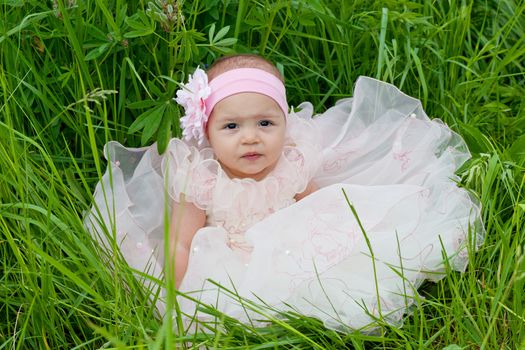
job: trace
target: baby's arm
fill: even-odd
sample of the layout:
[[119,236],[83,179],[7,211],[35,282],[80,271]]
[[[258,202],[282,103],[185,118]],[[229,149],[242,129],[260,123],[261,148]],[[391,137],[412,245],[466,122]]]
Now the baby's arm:
[[185,201],[182,194],[180,203],[174,203],[171,220],[170,231],[170,259],[174,265],[174,269],[176,281],[176,287],[178,288],[186,272],[192,240],[196,232],[201,228],[205,226],[206,220],[206,215],[205,211],[198,208],[192,203]]
[[296,194],[295,197],[294,197],[296,201],[298,201],[302,199],[312,193],[318,190],[319,188],[315,182],[311,181],[310,181],[307,186],[305,190],[301,193]]

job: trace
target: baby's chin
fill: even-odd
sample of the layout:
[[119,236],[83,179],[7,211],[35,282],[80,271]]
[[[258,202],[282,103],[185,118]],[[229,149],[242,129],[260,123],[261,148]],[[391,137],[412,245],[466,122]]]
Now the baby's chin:
[[276,166],[277,162],[276,162],[271,165],[260,169],[232,169],[222,166],[223,171],[227,174],[230,179],[252,179],[256,181],[261,181],[271,173]]

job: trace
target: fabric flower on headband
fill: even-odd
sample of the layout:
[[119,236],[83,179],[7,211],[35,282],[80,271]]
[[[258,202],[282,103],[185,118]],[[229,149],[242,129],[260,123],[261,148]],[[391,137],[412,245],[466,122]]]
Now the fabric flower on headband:
[[207,74],[201,68],[197,68],[193,74],[189,76],[188,83],[182,85],[181,89],[177,90],[175,101],[183,107],[185,111],[185,115],[181,118],[180,123],[183,133],[184,139],[188,141],[194,138],[200,146],[205,139],[205,129],[208,118],[206,111],[206,100],[209,96],[211,92],[208,82]]

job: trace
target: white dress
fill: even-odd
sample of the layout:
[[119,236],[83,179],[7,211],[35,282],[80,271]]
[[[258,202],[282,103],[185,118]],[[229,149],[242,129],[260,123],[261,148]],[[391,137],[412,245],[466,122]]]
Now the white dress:
[[[139,149],[127,149],[117,143],[108,143],[105,152],[110,162],[107,171],[95,191],[95,204],[86,219],[86,226],[104,246],[110,246],[103,227],[114,233],[121,253],[131,267],[162,279],[163,264],[164,215],[171,210],[170,203],[184,193],[186,199],[207,212],[207,226],[199,230],[193,239],[187,271],[179,290],[207,305],[212,305],[224,313],[244,321],[263,318],[239,303],[238,297],[230,297],[228,290],[247,300],[283,311],[293,311],[320,319],[327,327],[340,330],[356,329],[367,330],[377,317],[398,326],[417,293],[417,288],[424,279],[437,280],[445,275],[444,255],[453,269],[463,271],[468,261],[467,247],[474,250],[482,243],[483,233],[477,201],[466,190],[456,187],[454,172],[470,155],[462,139],[439,120],[430,120],[422,109],[419,101],[404,94],[392,85],[361,76],[356,84],[353,98],[342,100],[321,115],[312,118],[312,104],[304,103],[287,118],[287,145],[274,171],[261,181],[249,179],[230,179],[221,168],[209,148],[198,149],[174,138],[163,156],[157,154],[155,146]],[[296,203],[293,197],[304,190],[311,179],[319,186],[319,190]],[[195,316],[195,302],[179,296],[181,310],[191,316]],[[196,317],[205,320],[212,316],[197,311]],[[164,306],[161,299],[156,305],[162,313]]]

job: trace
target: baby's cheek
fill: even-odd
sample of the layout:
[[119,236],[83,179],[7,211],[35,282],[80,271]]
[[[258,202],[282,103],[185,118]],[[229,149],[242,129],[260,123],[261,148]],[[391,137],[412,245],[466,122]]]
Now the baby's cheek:
[[281,153],[285,145],[286,140],[284,132],[283,132],[281,136],[277,138],[276,142],[275,143],[276,152]]
[[271,153],[272,153],[272,162],[277,162],[282,154],[284,145],[274,145],[274,146]]

